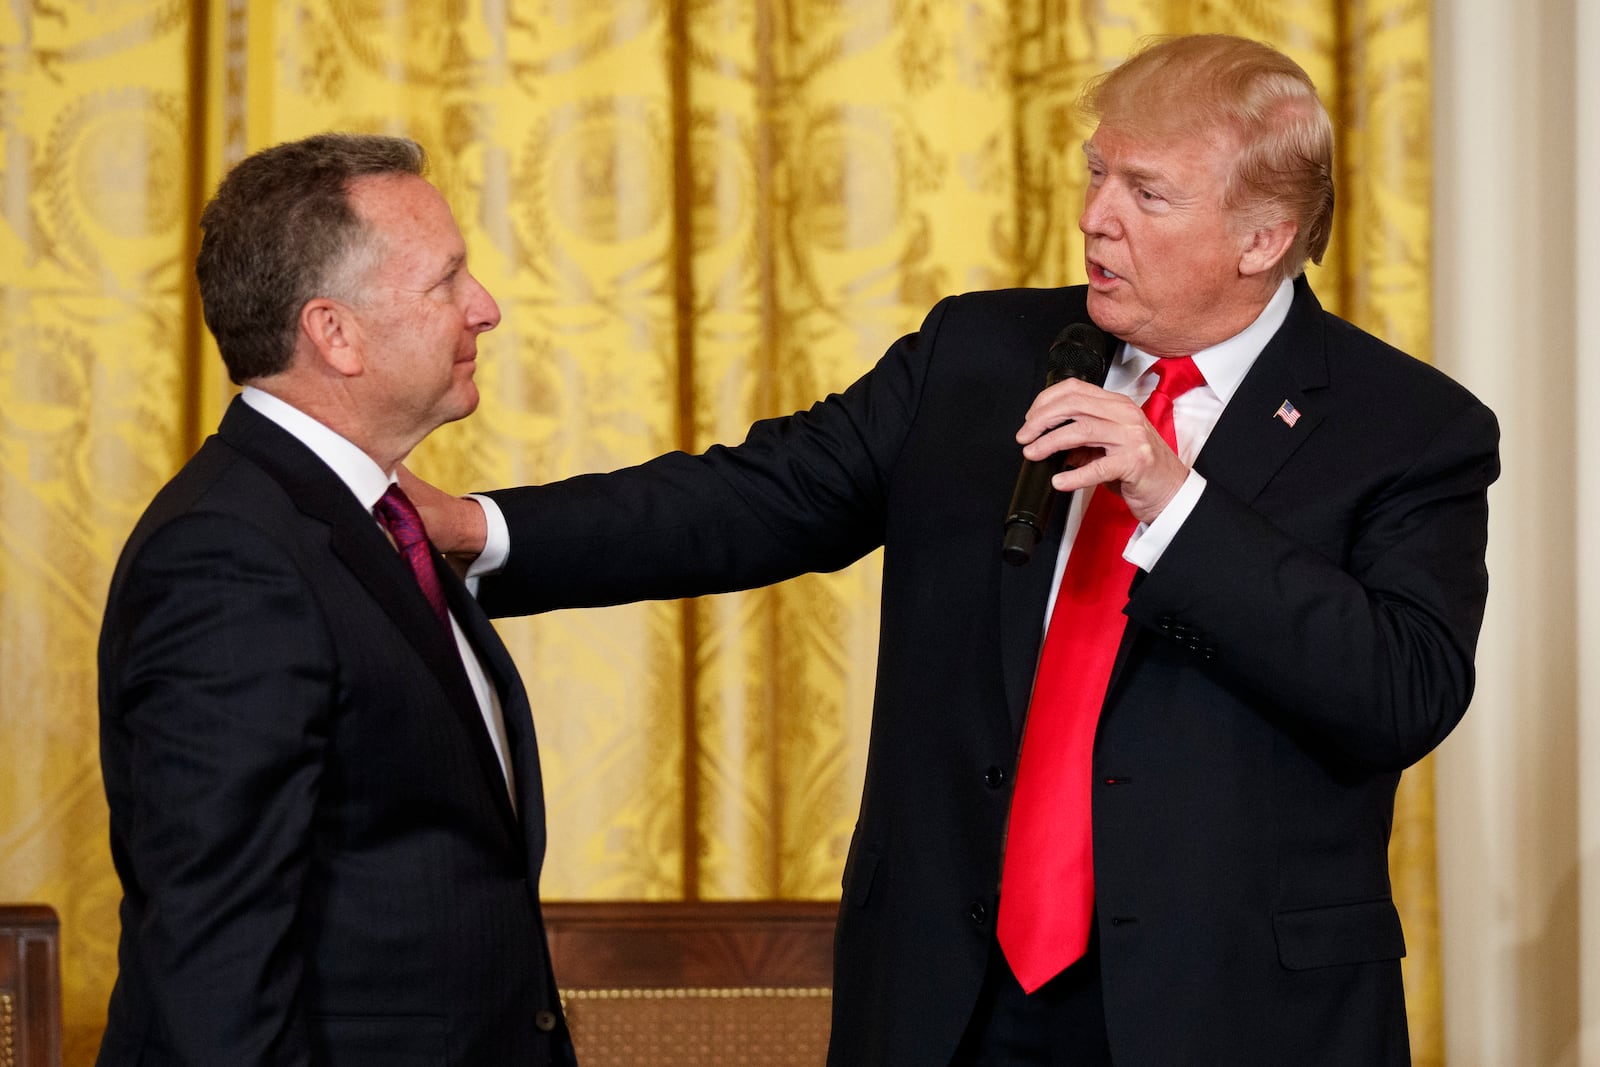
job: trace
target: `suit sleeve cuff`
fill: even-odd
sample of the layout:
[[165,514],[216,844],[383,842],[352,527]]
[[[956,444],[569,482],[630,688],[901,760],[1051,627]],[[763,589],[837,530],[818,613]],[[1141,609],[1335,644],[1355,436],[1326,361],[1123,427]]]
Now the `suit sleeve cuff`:
[[1184,483],[1155,521],[1149,524],[1139,524],[1123,554],[1123,558],[1146,572],[1152,570],[1197,504],[1206,485],[1205,478],[1191,469]]

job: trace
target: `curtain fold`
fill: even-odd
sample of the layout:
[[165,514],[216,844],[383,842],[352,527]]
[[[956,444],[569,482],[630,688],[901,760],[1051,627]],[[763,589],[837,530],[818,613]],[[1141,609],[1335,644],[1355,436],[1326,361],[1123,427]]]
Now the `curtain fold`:
[[[0,897],[46,899],[64,915],[69,1064],[91,1063],[115,966],[117,886],[109,864],[95,744],[94,643],[111,565],[139,510],[214,425],[231,392],[199,317],[190,277],[201,200],[232,161],[269,144],[329,128],[402,133],[419,139],[468,239],[473,269],[503,306],[504,323],[483,341],[478,414],[438,431],[411,459],[421,474],[459,491],[614,468],[675,448],[698,450],[846,386],[944,295],[976,288],[1081,282],[1082,125],[1072,109],[1078,87],[1152,33],[1222,30],[1269,39],[1296,57],[1316,79],[1339,123],[1340,232],[1313,282],[1328,306],[1422,357],[1429,347],[1429,63],[1427,6],[1402,0],[1188,3],[1184,0],[860,0],[617,0],[605,4],[409,3],[132,0],[116,5],[11,5],[0,30],[0,678],[0,749],[12,754],[0,779]],[[549,811],[548,896],[603,898],[834,897],[864,774],[875,657],[879,568],[875,555],[846,570],[734,596],[559,614],[502,624],[536,706]],[[1406,966],[1418,1063],[1440,1063],[1431,776],[1427,765],[1407,775],[1392,853],[1411,954]]]
[[61,913],[65,942],[61,960],[68,1007],[65,1029],[75,1064],[91,1062],[115,965],[117,887],[110,865],[97,754],[95,649],[106,587],[120,544],[152,493],[189,452],[193,434],[189,283],[194,223],[190,146],[198,142],[191,83],[192,27],[183,3],[145,3],[96,13],[10,5],[0,23],[0,504],[0,899],[48,901]]

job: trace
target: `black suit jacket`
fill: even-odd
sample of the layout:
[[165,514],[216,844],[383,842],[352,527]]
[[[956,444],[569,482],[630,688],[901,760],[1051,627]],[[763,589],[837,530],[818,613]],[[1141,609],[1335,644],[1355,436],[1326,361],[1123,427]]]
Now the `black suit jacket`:
[[528,700],[508,655],[482,612],[446,567],[439,567],[455,614],[478,651],[502,700],[516,787],[515,811],[454,642],[437,623],[408,567],[341,480],[292,436],[236,399],[215,434],[154,500],[134,531],[113,577],[100,648],[101,745],[114,861],[124,889],[118,972],[100,1064],[517,1065],[565,1064],[572,1058],[549,966],[537,895],[545,842],[539,765]]
[[[1121,1065],[1378,1065],[1409,1060],[1399,959],[1405,953],[1385,856],[1399,774],[1440,742],[1465,712],[1485,594],[1486,489],[1498,472],[1496,424],[1491,412],[1448,378],[1324,312],[1302,280],[1287,320],[1240,385],[1195,464],[1209,486],[1156,567],[1133,581],[1130,620],[1096,734],[1094,828],[1098,931],[1112,1056]],[[1083,289],[979,293],[944,301],[856,384],[799,415],[756,424],[744,444],[692,457],[676,453],[623,472],[496,494],[514,537],[508,568],[481,591],[490,614],[734,589],[843,565],[885,546],[879,668],[863,803],[846,867],[838,931],[831,1062],[841,1066],[948,1064],[974,1005],[990,949],[1011,780],[1028,703],[1061,521],[1024,569],[1002,563],[1000,528],[1021,455],[1013,435],[1043,379],[1043,354],[1064,323],[1087,320]],[[1273,415],[1287,399],[1303,414],[1293,427]]]

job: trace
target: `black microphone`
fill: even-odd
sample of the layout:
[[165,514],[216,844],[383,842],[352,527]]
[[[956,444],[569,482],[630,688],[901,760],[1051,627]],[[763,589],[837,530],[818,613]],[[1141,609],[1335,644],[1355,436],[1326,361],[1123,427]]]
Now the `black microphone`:
[[[1052,477],[1066,467],[1066,453],[1060,452],[1039,461],[1023,460],[1005,521],[1002,554],[1007,563],[1020,566],[1028,562],[1048,523],[1051,508],[1058,494],[1051,484]],[[1091,323],[1073,323],[1063,329],[1048,351],[1045,388],[1069,378],[1083,380],[1098,386],[1103,385],[1109,369],[1106,336]]]

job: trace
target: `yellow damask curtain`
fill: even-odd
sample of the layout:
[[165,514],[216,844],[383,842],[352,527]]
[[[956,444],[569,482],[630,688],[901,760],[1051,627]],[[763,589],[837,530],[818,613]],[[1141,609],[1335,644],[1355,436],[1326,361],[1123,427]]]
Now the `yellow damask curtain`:
[[[502,303],[505,323],[483,343],[481,411],[437,433],[413,458],[420,472],[457,490],[560,477],[738,437],[753,418],[789,411],[850,382],[943,294],[985,286],[1079,282],[1080,127],[1070,108],[1078,86],[1152,33],[1224,30],[1274,41],[1311,71],[1340,123],[1340,231],[1315,283],[1325,304],[1419,355],[1428,355],[1429,68],[1427,6],[1402,0],[1212,0],[851,0],[557,0],[541,3],[392,0],[128,0],[115,4],[10,4],[0,16],[0,818],[0,899],[44,899],[63,913],[69,1065],[91,1062],[115,965],[116,901],[96,755],[94,647],[110,566],[138,511],[216,422],[228,390],[200,324],[190,279],[198,206],[230,161],[268,144],[329,128],[400,132],[420,139],[468,237],[474,270]],[[744,595],[563,614],[504,626],[535,701],[552,840],[544,887],[548,897],[834,897],[860,791],[876,644],[877,562]],[[1393,850],[1411,952],[1406,969],[1418,1063],[1441,1062],[1430,783],[1427,766],[1407,775]]]

